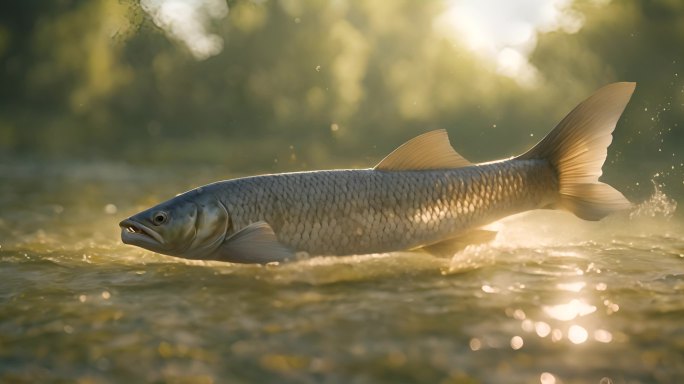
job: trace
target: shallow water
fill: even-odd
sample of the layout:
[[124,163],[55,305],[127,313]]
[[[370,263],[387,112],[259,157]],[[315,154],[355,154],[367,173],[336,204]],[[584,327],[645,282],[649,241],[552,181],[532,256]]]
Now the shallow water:
[[213,262],[192,262],[155,254],[119,243],[118,220],[189,188],[222,178],[217,170],[169,169],[106,164],[0,165],[0,382],[187,382],[286,382],[555,383],[671,383],[684,381],[684,229],[674,217],[675,202],[660,193],[630,214],[618,215],[597,223],[584,222],[562,212],[540,211],[516,216],[492,225],[500,233],[492,244],[468,248],[449,260],[416,253],[404,253],[301,260],[289,264],[264,267]]

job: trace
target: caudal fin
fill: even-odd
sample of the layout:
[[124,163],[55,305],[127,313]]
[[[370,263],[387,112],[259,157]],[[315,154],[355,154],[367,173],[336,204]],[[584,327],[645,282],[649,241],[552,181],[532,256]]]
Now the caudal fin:
[[599,220],[612,212],[629,208],[631,204],[621,193],[609,185],[598,181],[607,153],[607,148],[612,140],[612,133],[635,88],[636,83],[621,82],[608,85],[600,89],[572,110],[549,134],[530,150],[518,157],[518,159],[547,159],[555,168],[559,175],[560,196],[558,208],[565,209],[586,220]]

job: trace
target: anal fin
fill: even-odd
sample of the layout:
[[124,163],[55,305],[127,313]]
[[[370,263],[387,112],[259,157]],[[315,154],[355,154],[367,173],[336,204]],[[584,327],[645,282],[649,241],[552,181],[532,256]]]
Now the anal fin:
[[421,247],[420,249],[426,252],[439,257],[451,257],[458,252],[464,249],[469,245],[476,245],[491,242],[496,236],[498,232],[480,229],[475,229],[440,242]]

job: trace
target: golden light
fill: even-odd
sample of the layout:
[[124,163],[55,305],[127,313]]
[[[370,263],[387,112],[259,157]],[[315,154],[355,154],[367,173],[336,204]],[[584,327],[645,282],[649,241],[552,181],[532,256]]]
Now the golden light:
[[542,338],[546,337],[547,336],[551,333],[551,329],[550,325],[544,322],[538,322],[536,323],[535,324],[535,331],[538,336]]
[[524,343],[523,338],[519,336],[515,336],[511,339],[510,343],[511,347],[513,350],[517,350],[523,347]]
[[554,384],[556,383],[556,379],[554,375],[550,373],[546,372],[543,372],[540,376],[540,380],[541,384]]
[[203,0],[193,1],[171,0],[142,0],[141,6],[152,18],[155,24],[163,30],[170,37],[185,44],[196,59],[203,60],[220,53],[223,49],[223,39],[218,35],[209,32],[208,28],[212,21],[222,19],[228,15],[228,7],[225,1],[219,0]]
[[613,337],[611,333],[609,331],[601,329],[598,329],[594,331],[594,339],[599,342],[604,343],[609,343],[612,341]]
[[557,284],[557,288],[565,291],[574,292],[580,292],[586,285],[586,283],[581,281],[577,281],[579,282],[567,283],[563,283]]
[[551,317],[561,321],[569,321],[582,316],[590,314],[596,311],[596,307],[578,299],[574,299],[567,303],[553,306],[544,306],[543,311]]
[[578,325],[573,325],[569,328],[567,336],[570,341],[575,344],[580,344],[586,342],[588,338],[588,333],[586,329]]
[[583,24],[583,16],[571,9],[572,0],[531,0],[523,2],[514,2],[491,0],[453,0],[448,2],[447,10],[435,21],[435,27],[444,33],[466,45],[469,49],[494,62],[498,73],[512,78],[522,85],[530,85],[536,83],[538,75],[536,68],[529,62],[528,57],[536,46],[538,33],[561,30],[567,33],[575,33],[580,30]]

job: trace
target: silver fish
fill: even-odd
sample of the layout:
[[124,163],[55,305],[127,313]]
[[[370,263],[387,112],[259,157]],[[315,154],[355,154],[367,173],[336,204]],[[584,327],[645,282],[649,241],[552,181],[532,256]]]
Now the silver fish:
[[194,189],[124,220],[120,224],[123,242],[164,254],[193,259],[209,259],[243,263],[265,263],[291,259],[297,251],[315,255],[347,255],[423,249],[434,254],[452,254],[468,244],[485,242],[493,238],[494,233],[479,228],[508,215],[534,209],[565,209],[586,220],[598,220],[612,212],[631,207],[629,201],[616,189],[598,180],[616,124],[634,91],[635,83],[614,83],[600,89],[570,112],[547,136],[525,154],[509,159],[473,165],[453,150],[444,130],[428,132],[403,144],[371,169],[335,170],[273,174],[221,181]]

